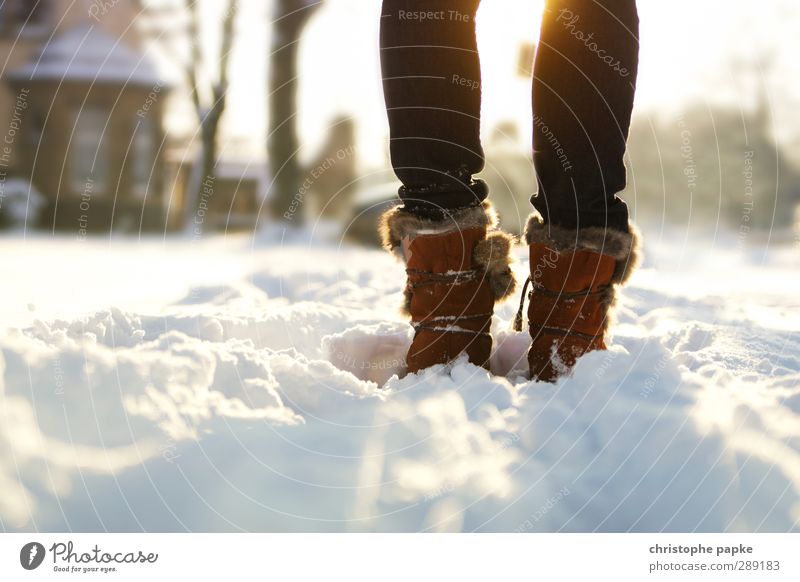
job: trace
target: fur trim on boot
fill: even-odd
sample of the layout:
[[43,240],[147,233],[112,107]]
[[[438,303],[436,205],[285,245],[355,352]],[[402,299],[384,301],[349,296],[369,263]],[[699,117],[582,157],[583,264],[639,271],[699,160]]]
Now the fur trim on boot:
[[497,227],[497,216],[491,204],[486,200],[482,205],[453,211],[447,219],[440,221],[430,220],[405,211],[402,206],[397,206],[385,212],[381,217],[379,223],[379,233],[382,245],[387,251],[396,252],[404,237],[414,237],[420,234],[440,234],[456,230],[463,230],[471,228],[485,227],[490,230]]
[[501,301],[514,293],[516,286],[516,281],[511,268],[511,251],[514,241],[512,236],[502,231],[497,230],[488,233],[486,238],[476,245],[473,255],[475,262],[486,271],[495,301]]
[[625,232],[601,227],[590,227],[576,230],[553,225],[545,225],[540,214],[534,213],[529,217],[525,230],[525,240],[528,245],[539,243],[544,244],[558,252],[565,252],[584,249],[612,257],[617,261],[612,284],[624,284],[639,265],[641,259],[640,238],[638,230],[633,224],[629,223],[629,231]]

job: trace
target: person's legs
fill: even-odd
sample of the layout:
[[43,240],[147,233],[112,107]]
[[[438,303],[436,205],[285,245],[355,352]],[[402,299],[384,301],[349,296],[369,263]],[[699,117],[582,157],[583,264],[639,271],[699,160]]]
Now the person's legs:
[[485,165],[480,139],[481,76],[475,33],[475,17],[480,0],[384,0],[381,19],[380,44],[384,93],[390,129],[390,151],[393,168],[401,183],[400,196],[407,210],[433,218],[443,216],[442,209],[450,210],[479,205],[487,196],[485,184],[472,178]]
[[399,194],[403,204],[383,214],[380,229],[384,246],[405,260],[407,276],[404,307],[416,332],[407,356],[408,371],[415,372],[435,364],[447,363],[465,352],[472,363],[488,367],[492,344],[490,331],[494,302],[513,293],[514,279],[509,266],[512,238],[498,231],[496,217],[488,202],[485,183],[472,179],[485,165],[480,139],[480,69],[475,36],[475,16],[480,0],[384,0],[381,25],[381,58],[385,98],[390,129],[391,164],[402,184]]
[[[625,187],[626,173],[623,161],[634,96],[638,57],[638,19],[635,0],[548,0],[534,70],[533,95],[533,142],[538,191],[531,200],[537,212],[529,219],[525,234],[530,253],[530,304],[527,312],[532,343],[528,355],[531,377],[550,382],[567,372],[582,354],[605,347],[605,337],[617,287],[626,281],[637,261],[638,236],[629,222],[626,204],[615,195]],[[522,307],[514,324],[520,330]]]
[[637,74],[639,42],[638,17],[635,0],[547,0],[534,68],[533,97],[534,126],[533,130],[534,160],[539,190],[531,201],[546,223],[569,228],[606,227],[627,231],[628,215],[626,204],[615,195],[625,187],[626,178],[623,160],[633,104]]

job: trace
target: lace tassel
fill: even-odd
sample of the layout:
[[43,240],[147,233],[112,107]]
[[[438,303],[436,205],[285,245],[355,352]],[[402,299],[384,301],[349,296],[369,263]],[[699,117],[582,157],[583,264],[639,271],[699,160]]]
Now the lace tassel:
[[520,301],[519,308],[515,316],[513,326],[514,331],[521,332],[523,327],[523,317],[525,298],[527,293],[528,287],[531,281],[530,275],[526,280],[523,288]]

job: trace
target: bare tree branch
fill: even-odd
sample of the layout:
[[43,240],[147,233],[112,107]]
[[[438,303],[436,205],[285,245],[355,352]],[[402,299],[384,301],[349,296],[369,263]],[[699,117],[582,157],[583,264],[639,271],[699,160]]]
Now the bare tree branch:
[[[179,64],[183,71],[200,127],[201,146],[199,163],[195,165],[188,192],[187,213],[193,214],[203,195],[203,183],[213,183],[217,163],[218,137],[220,122],[226,108],[229,85],[229,69],[235,34],[234,29],[235,19],[240,5],[239,0],[227,0],[222,23],[220,51],[215,71],[209,71],[203,49],[203,41],[200,23],[201,15],[200,0],[177,0],[174,10],[182,10],[186,17],[186,30],[178,30],[183,42],[188,43],[183,50],[171,50],[166,45],[164,51],[171,55],[189,53],[186,61]],[[141,13],[154,16],[156,9],[146,0],[134,0]],[[156,39],[165,45],[175,40],[176,34],[166,34],[166,24],[162,22],[162,27]],[[170,23],[170,33],[175,31],[173,19]]]

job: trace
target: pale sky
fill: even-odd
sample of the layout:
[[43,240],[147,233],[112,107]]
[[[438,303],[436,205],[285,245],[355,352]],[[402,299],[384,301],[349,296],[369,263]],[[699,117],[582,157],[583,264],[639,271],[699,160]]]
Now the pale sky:
[[[800,122],[795,113],[800,103],[800,53],[800,8],[795,0],[767,0],[757,3],[740,0],[640,0],[641,50],[636,110],[676,112],[689,100],[720,102],[746,107],[751,106],[755,88],[761,83],[772,104],[777,131],[786,142],[800,149]],[[379,163],[386,149],[386,129],[377,52],[380,8],[379,0],[326,0],[306,30],[301,47],[301,91],[299,123],[305,149],[300,153],[307,158],[324,138],[322,129],[340,111],[358,118],[363,160],[367,165]],[[499,121],[512,118],[526,128],[530,123],[530,92],[528,83],[515,75],[518,45],[526,39],[536,40],[544,0],[484,0],[479,13],[479,38],[483,69],[483,120],[486,131]],[[226,138],[249,143],[260,150],[265,128],[266,32],[269,9],[262,0],[243,0],[237,27],[237,42],[232,62],[230,109],[226,122]],[[221,3],[208,3],[206,23],[220,22],[214,15]],[[214,30],[208,30],[209,45],[214,45]],[[759,72],[759,64],[770,64]]]

